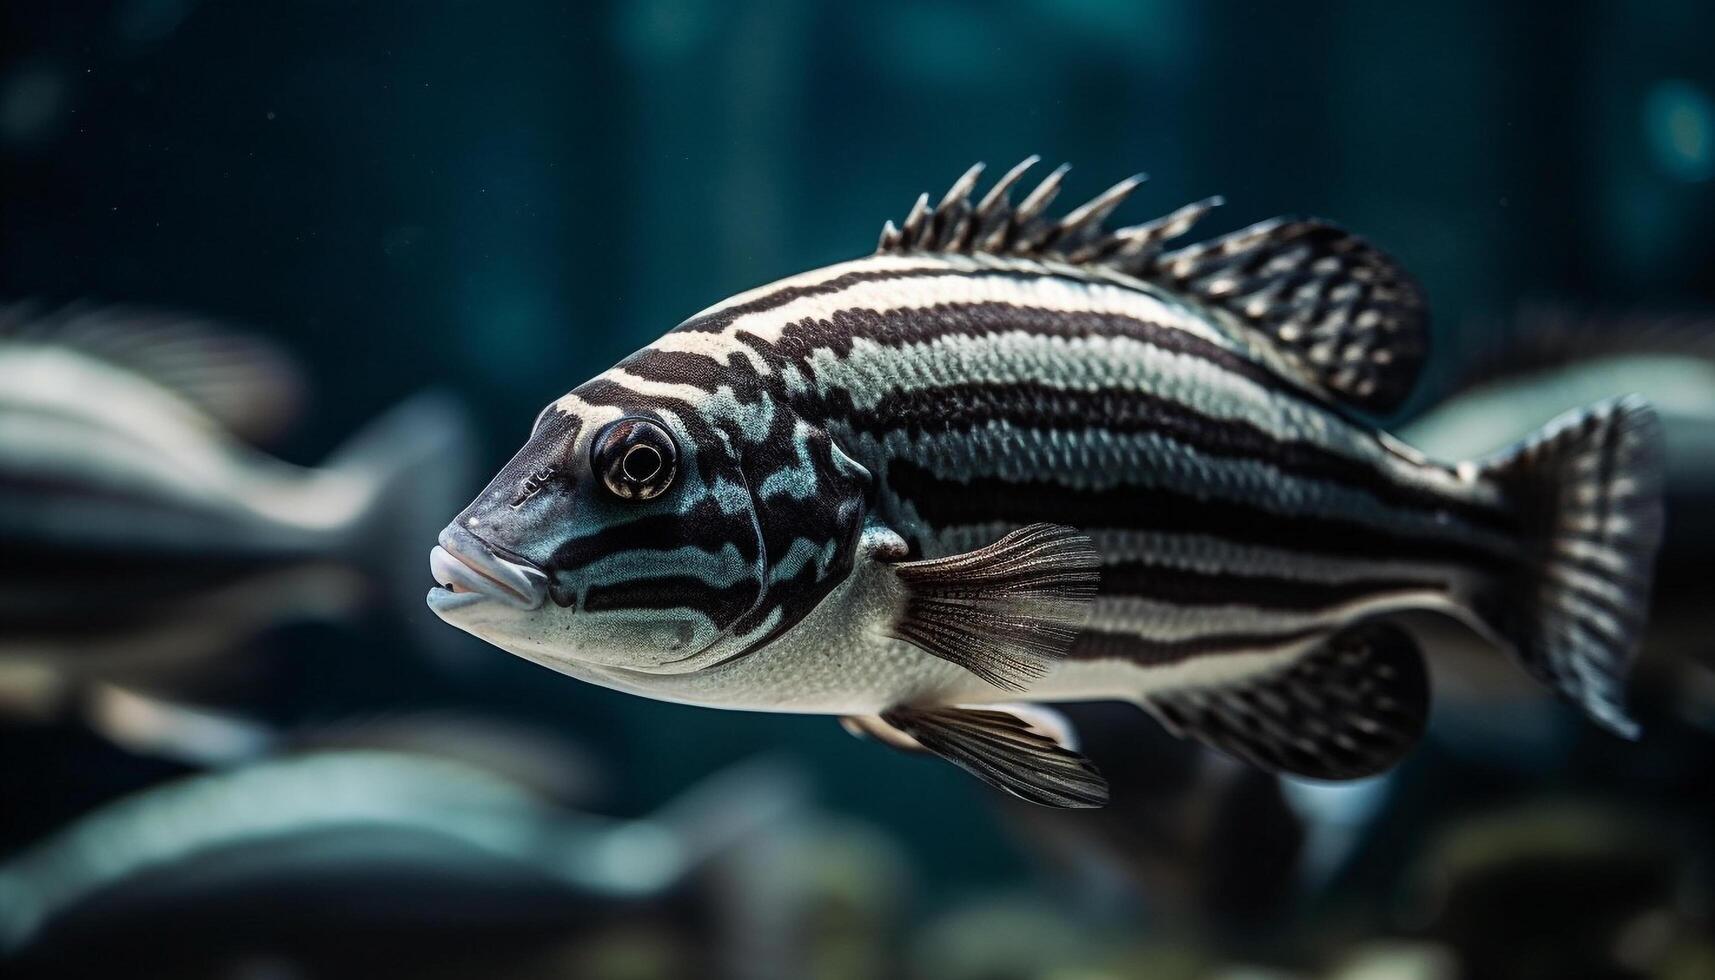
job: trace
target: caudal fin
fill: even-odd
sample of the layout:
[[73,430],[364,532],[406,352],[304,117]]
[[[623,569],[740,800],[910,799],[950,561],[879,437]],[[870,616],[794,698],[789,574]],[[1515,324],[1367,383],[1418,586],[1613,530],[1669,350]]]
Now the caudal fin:
[[1526,517],[1527,560],[1508,590],[1483,603],[1482,614],[1502,637],[1511,643],[1526,669],[1584,708],[1594,720],[1621,736],[1636,737],[1637,727],[1625,708],[1625,679],[1646,623],[1656,553],[1661,534],[1661,426],[1651,406],[1639,396],[1626,396],[1563,415],[1523,442],[1479,464],[1487,476],[1507,489]]
[[[470,493],[474,466],[474,432],[466,411],[452,396],[428,391],[407,399],[368,424],[330,457],[328,467],[357,477],[368,489],[369,504],[353,529],[348,545],[355,564],[369,572],[383,598],[408,622],[435,620],[423,607],[424,577],[420,574],[424,555],[451,514],[456,513]],[[431,628],[427,636],[437,639],[448,631]]]

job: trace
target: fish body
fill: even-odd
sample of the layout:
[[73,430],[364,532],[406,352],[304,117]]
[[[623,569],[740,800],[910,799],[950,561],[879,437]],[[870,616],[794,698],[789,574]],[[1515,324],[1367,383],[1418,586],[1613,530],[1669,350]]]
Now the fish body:
[[185,661],[224,650],[256,631],[284,620],[343,616],[375,594],[382,553],[421,528],[424,507],[444,506],[443,466],[455,481],[470,434],[458,412],[438,396],[415,399],[384,418],[319,469],[293,466],[252,447],[248,439],[260,435],[292,398],[291,370],[269,346],[182,318],[122,311],[70,312],[39,319],[15,309],[0,319],[0,547],[8,558],[0,572],[0,671],[40,663],[65,673],[128,673],[145,664]]
[[[844,715],[849,727],[899,747],[931,750],[1036,803],[1091,805],[1104,796],[1098,778],[1052,720],[1015,702],[1123,699],[1145,705],[1170,726],[1274,769],[1332,777],[1365,774],[1393,760],[1420,730],[1426,695],[1419,651],[1384,618],[1402,610],[1441,610],[1472,622],[1619,730],[1629,729],[1613,675],[1628,655],[1656,534],[1652,415],[1637,402],[1605,404],[1483,465],[1430,463],[1361,418],[1402,400],[1424,355],[1426,324],[1418,288],[1383,255],[1344,231],[1311,219],[1277,219],[1205,244],[1168,249],[1210,206],[1197,203],[1153,222],[1110,232],[1100,222],[1136,185],[1129,180],[1055,223],[1041,217],[1061,171],[1013,206],[1017,168],[974,204],[975,168],[933,209],[924,198],[899,230],[889,224],[876,255],[784,280],[709,308],[544,410],[526,447],[442,534],[430,603],[442,617],[513,652],[585,680],[647,696],[710,706]],[[1610,637],[1560,643],[1558,614],[1528,608],[1558,543],[1541,512],[1576,523],[1577,548],[1599,553],[1563,599],[1587,604]],[[1599,445],[1610,470],[1591,475]]]
[[[605,910],[634,915],[640,906],[681,897],[700,874],[804,819],[806,807],[796,773],[764,762],[740,763],[708,778],[640,820],[617,819],[563,805],[507,769],[410,748],[325,744],[232,769],[190,776],[105,804],[0,863],[0,965],[74,962],[81,951],[135,943],[144,962],[283,943],[295,951],[333,935],[350,944],[354,923],[370,922],[391,936],[405,923],[418,927],[415,940],[473,929],[542,930],[543,924],[582,925]],[[231,918],[213,939],[166,924]],[[482,729],[467,726],[452,733],[481,749]],[[295,909],[294,930],[280,934],[281,908]],[[518,739],[495,746],[516,751]],[[576,762],[560,753],[561,768]]]

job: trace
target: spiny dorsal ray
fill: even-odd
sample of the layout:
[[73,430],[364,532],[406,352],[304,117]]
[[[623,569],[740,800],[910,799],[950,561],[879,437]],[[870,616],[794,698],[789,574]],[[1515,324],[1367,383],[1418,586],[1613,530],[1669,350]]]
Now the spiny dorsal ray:
[[1278,217],[1209,241],[1167,250],[1222,201],[1215,196],[1146,222],[1110,230],[1106,220],[1143,183],[1143,175],[1131,176],[1057,219],[1045,215],[1069,168],[1061,165],[1014,205],[1011,192],[1038,158],[1033,155],[1011,169],[973,205],[971,199],[984,168],[980,163],[968,169],[936,204],[921,194],[902,225],[885,224],[876,252],[981,254],[1062,263],[1120,273],[1220,309],[1255,331],[1300,375],[1338,399],[1365,411],[1386,412],[1398,407],[1413,387],[1427,352],[1428,317],[1420,289],[1394,261],[1361,238],[1318,218]]
[[974,204],[971,197],[985,168],[981,162],[970,167],[933,207],[927,194],[921,195],[900,227],[887,222],[877,248],[878,253],[944,252],[1052,259],[1077,264],[1102,264],[1133,275],[1146,271],[1161,254],[1163,244],[1188,232],[1197,221],[1222,202],[1217,196],[1196,202],[1156,220],[1117,229],[1106,228],[1106,219],[1147,179],[1141,174],[1130,176],[1057,220],[1043,216],[1059,192],[1069,166],[1060,165],[1015,205],[1011,194],[1026,172],[1041,159],[1033,155],[1009,170]]

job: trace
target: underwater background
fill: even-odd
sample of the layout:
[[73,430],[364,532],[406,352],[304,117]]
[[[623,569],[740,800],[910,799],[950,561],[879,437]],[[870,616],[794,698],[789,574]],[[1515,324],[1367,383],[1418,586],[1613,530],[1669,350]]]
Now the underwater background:
[[[0,6],[0,302],[120,304],[196,313],[273,339],[299,361],[310,386],[302,418],[269,451],[311,465],[367,419],[424,387],[456,396],[477,425],[467,497],[516,449],[540,407],[696,311],[744,288],[870,251],[882,224],[980,159],[1001,169],[1032,153],[1072,164],[1066,200],[1082,200],[1140,169],[1151,178],[1120,218],[1140,221],[1213,193],[1227,201],[1200,232],[1220,233],[1280,213],[1315,213],[1357,230],[1395,255],[1424,284],[1436,319],[1430,379],[1405,414],[1425,411],[1534,304],[1616,317],[1697,316],[1715,307],[1715,5],[1694,1],[1397,4],[1263,2],[658,0],[612,3],[63,1]],[[1235,932],[1159,912],[1166,903],[1131,884],[1068,882],[1047,830],[996,806],[991,791],[947,766],[904,759],[848,736],[829,718],[721,712],[663,704],[578,684],[442,626],[423,605],[342,624],[286,624],[253,640],[258,676],[219,707],[296,734],[418,714],[499,718],[566,747],[590,785],[588,808],[622,818],[649,814],[710,774],[760,755],[800,775],[817,811],[863,827],[864,845],[826,874],[855,876],[844,908],[876,903],[875,951],[817,958],[818,976],[1134,976],[1144,967],[1096,955],[1082,929],[1100,929],[1105,947],[1168,934],[1178,958],[1148,960],[1154,976],[1193,976],[1230,960],[1314,972],[1328,957],[1297,943],[1329,908],[1386,903],[1437,827],[1502,800],[1563,833],[1555,801],[1590,797],[1678,827],[1715,819],[1707,777],[1710,732],[1627,744],[1583,728],[1571,709],[1546,704],[1552,736],[1511,739],[1501,723],[1433,735],[1397,778],[1490,751],[1508,757],[1501,771],[1475,769],[1356,816],[1294,817],[1289,832],[1236,823],[1171,880],[1194,879],[1215,864],[1268,910]],[[183,761],[122,749],[69,715],[0,727],[0,858],[18,853],[104,804],[200,771]],[[1590,975],[1715,977],[1708,908],[1695,905],[1675,920],[1701,952]],[[963,943],[1040,931],[1066,971],[965,953]],[[953,909],[997,901],[1006,906],[972,938],[922,935]],[[1301,887],[1307,856],[1328,834],[1363,852],[1315,872],[1337,883]],[[1658,861],[1670,876],[1709,872],[1708,835]],[[1522,898],[1481,897],[1501,910],[1571,900],[1564,891],[1508,883]],[[397,556],[396,575],[427,590],[429,538]],[[541,975],[654,975],[649,957]],[[1684,886],[1647,880],[1639,908],[1671,907]],[[1184,779],[1176,742],[1151,738],[1170,780]],[[1353,927],[1342,945],[1417,930]],[[1476,967],[1465,958],[1459,976],[1555,975]],[[1574,839],[1605,856],[1609,823]],[[1280,798],[1262,791],[1256,811],[1284,821]],[[740,956],[727,973],[772,975]],[[1616,876],[1655,859],[1618,857]]]

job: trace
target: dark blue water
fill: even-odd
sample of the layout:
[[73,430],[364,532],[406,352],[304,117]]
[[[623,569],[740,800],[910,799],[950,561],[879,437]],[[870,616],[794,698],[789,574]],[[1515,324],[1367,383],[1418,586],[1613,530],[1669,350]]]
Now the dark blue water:
[[[937,193],[975,159],[1001,168],[1030,153],[1074,164],[1066,200],[1079,200],[1140,169],[1152,177],[1121,218],[1140,221],[1204,195],[1226,195],[1210,232],[1293,211],[1328,216],[1382,243],[1424,282],[1437,314],[1437,377],[1504,326],[1521,300],[1547,299],[1593,309],[1699,309],[1715,305],[1715,60],[1715,6],[1690,0],[1542,5],[1459,2],[1429,5],[1123,2],[904,2],[373,3],[64,2],[0,8],[0,299],[142,303],[230,320],[278,339],[303,361],[315,387],[309,411],[279,452],[309,463],[383,407],[425,386],[462,396],[480,419],[484,473],[509,457],[543,404],[712,301],[783,275],[868,252],[885,218],[901,219],[919,191]],[[467,707],[540,723],[592,747],[607,771],[607,806],[637,813],[718,766],[759,751],[806,760],[826,802],[888,827],[944,892],[1024,879],[1030,863],[997,829],[978,785],[947,767],[902,759],[844,736],[830,720],[713,712],[659,704],[583,686],[469,640],[462,668],[429,665],[395,623],[351,628],[300,627],[269,638],[274,675],[258,713],[294,725],[418,707]],[[97,800],[164,774],[66,729],[14,737],[0,847],[14,846]],[[400,573],[428,579],[414,553]]]

